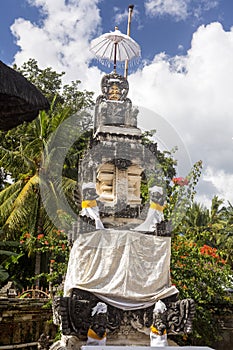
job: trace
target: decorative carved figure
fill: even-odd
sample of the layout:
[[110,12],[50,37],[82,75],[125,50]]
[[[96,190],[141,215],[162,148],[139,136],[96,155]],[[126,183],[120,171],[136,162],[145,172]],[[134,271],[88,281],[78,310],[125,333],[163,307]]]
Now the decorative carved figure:
[[157,226],[157,224],[162,222],[164,219],[163,213],[164,207],[164,196],[162,187],[154,186],[149,189],[150,197],[150,207],[149,207],[146,219],[142,224],[134,228],[134,230],[139,231],[152,232],[156,230]]
[[48,350],[49,348],[49,336],[46,336],[43,332],[40,336],[40,338],[38,340],[38,350]]
[[168,345],[167,338],[167,323],[166,314],[167,308],[165,304],[160,300],[155,304],[155,306],[153,312],[153,323],[151,327],[150,338],[150,345],[153,346],[157,346],[164,347]]
[[85,216],[94,220],[95,220],[96,229],[104,229],[104,226],[100,219],[99,210],[96,200],[97,196],[95,187],[96,188],[94,183],[88,183],[83,185],[82,187],[84,199],[82,202],[81,207],[82,205],[82,210],[80,214],[81,216]]
[[87,345],[93,345],[102,346],[106,345],[106,337],[107,317],[107,307],[106,303],[98,302],[96,306],[92,309],[92,315],[91,324],[88,330],[87,335]]

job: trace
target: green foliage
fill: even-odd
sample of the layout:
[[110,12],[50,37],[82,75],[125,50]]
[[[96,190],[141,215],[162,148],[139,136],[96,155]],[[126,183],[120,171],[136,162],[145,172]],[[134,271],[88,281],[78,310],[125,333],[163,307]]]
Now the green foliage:
[[172,244],[171,271],[172,283],[176,285],[180,293],[180,298],[190,298],[194,299],[196,307],[196,314],[194,322],[194,332],[186,339],[186,343],[194,345],[196,344],[209,345],[220,336],[216,316],[225,308],[231,309],[233,301],[227,291],[227,287],[232,287],[231,272],[230,266],[226,262],[224,258],[224,252],[218,249],[205,245],[198,244],[184,235],[177,234],[173,237]]
[[195,188],[198,182],[200,175],[201,175],[202,163],[201,161],[197,161],[193,166],[190,172],[186,178],[179,177],[172,179],[173,185],[169,185],[167,189],[168,192],[166,201],[166,205],[164,210],[164,214],[165,220],[173,222],[172,223],[173,228],[177,227],[186,211],[189,209],[192,204],[195,194]]
[[[11,262],[16,262],[20,258],[20,254],[17,253],[18,242],[6,241],[1,241],[0,244],[0,285],[9,277],[8,268]],[[2,234],[1,230],[0,233]]]
[[227,263],[233,267],[232,253],[233,243],[233,211],[232,206],[229,202],[227,206],[223,206],[223,200],[215,196],[212,200],[212,204],[210,209],[208,209],[198,203],[193,203],[188,209],[184,218],[183,219],[179,228],[180,232],[185,232],[186,236],[187,237],[194,240],[199,244],[208,244],[215,248],[221,249],[224,253],[226,258]]
[[35,237],[35,236],[27,232],[22,235],[20,241],[22,253],[23,252],[31,254],[33,246],[33,252],[40,252],[46,259],[49,269],[48,271],[32,277],[29,282],[34,282],[38,278],[43,278],[47,284],[48,283],[54,286],[58,286],[61,282],[62,278],[65,274],[67,267],[69,255],[69,250],[67,238],[67,235],[62,231],[55,229],[48,234],[49,235],[39,234]]
[[[48,141],[52,134],[55,135],[61,124],[73,114],[77,112],[77,125],[80,134],[90,128],[90,114],[84,109],[93,107],[93,93],[79,90],[80,80],[63,86],[62,79],[64,73],[58,73],[50,68],[40,69],[35,60],[31,59],[20,68],[15,66],[24,76],[38,87],[48,99],[51,105],[49,112],[41,111],[36,119],[29,123],[25,123],[7,132],[0,132],[0,166],[2,177],[10,176],[10,183],[1,182],[2,189],[0,193],[0,224],[3,229],[2,240],[12,239],[19,240],[22,232],[30,232],[34,239],[40,234],[48,235],[48,239],[55,228],[44,208],[41,200],[39,183],[42,160],[44,153],[49,157],[48,151],[53,154],[53,149],[48,149]],[[77,172],[77,161],[74,156],[82,152],[82,147],[89,137],[89,134],[85,134],[80,143],[78,142],[68,151],[64,166],[62,188],[58,188],[56,195],[59,196],[59,191],[63,191],[68,197],[72,195],[72,187],[76,184]],[[18,266],[29,260],[31,264],[36,265],[35,269],[39,274],[41,265],[46,273],[47,268],[43,261],[47,253],[32,244],[28,248],[29,258],[25,254],[16,261],[12,258],[7,266],[10,278],[17,278],[15,270],[24,282],[25,278],[20,275],[22,270],[27,278],[28,274],[22,265],[21,271],[17,270]],[[58,216],[63,222],[69,220],[64,214]],[[51,180],[48,184],[48,190],[53,191],[53,184]],[[73,204],[70,197],[69,202]]]
[[80,109],[93,106],[93,92],[79,90],[80,80],[73,81],[69,84],[63,85],[62,78],[65,74],[65,72],[58,73],[50,67],[43,69],[39,68],[36,59],[30,59],[21,66],[23,67],[17,67],[15,64],[13,68],[17,70],[22,74],[38,88],[47,98],[51,104],[54,104],[53,108],[57,113],[61,112],[64,107],[69,108],[70,115],[80,110]]
[[158,181],[161,177],[162,183],[166,182],[167,187],[169,187],[169,184],[172,179],[176,174],[175,166],[177,165],[177,161],[174,157],[174,155],[177,150],[177,148],[175,148],[169,151],[160,151],[157,147],[157,143],[154,142],[154,135],[156,134],[156,130],[149,130],[151,131],[147,131],[142,134],[142,144],[146,146],[150,149],[156,149],[155,163],[155,170],[156,174],[152,174],[155,175],[147,182],[149,182],[149,186],[153,186],[154,184],[155,178],[156,176],[156,184],[159,185]]

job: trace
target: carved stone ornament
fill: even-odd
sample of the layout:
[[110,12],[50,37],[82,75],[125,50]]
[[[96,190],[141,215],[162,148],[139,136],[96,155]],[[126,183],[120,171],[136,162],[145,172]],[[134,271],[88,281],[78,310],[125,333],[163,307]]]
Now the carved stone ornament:
[[121,101],[125,100],[126,97],[128,93],[129,87],[128,81],[125,77],[118,74],[114,72],[103,77],[101,83],[101,89],[104,96],[102,96],[108,100],[112,100]]
[[127,159],[120,158],[116,159],[115,159],[110,162],[115,165],[119,170],[126,170],[129,166],[133,165],[132,164],[131,160]]
[[[107,310],[107,320],[104,320],[104,327],[106,327],[107,333],[107,338],[115,335],[119,336],[120,334],[125,335],[135,331],[149,335],[150,333],[150,328],[153,324],[160,332],[166,330],[167,334],[189,334],[192,330],[192,322],[195,312],[194,300],[190,299],[171,301],[164,299],[163,301],[166,306],[166,311],[155,318],[153,313],[154,305],[147,308],[135,310],[127,310],[127,311],[108,305]],[[54,300],[54,312],[60,316],[55,318],[59,321],[63,335],[68,336],[76,336],[79,340],[84,341],[86,340],[89,327],[93,324],[93,319],[91,316],[91,311],[96,304],[101,300],[89,292],[77,289],[73,289],[71,297],[59,297]]]

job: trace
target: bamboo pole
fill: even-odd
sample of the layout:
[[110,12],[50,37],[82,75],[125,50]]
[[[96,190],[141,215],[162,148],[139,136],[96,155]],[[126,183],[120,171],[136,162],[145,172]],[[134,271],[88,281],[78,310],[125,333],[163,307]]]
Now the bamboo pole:
[[[134,5],[132,5],[132,4],[128,6],[128,18],[127,31],[127,35],[130,36],[131,24],[132,15],[133,11]],[[125,63],[125,71],[124,75],[127,80],[128,74],[128,60],[126,60]]]

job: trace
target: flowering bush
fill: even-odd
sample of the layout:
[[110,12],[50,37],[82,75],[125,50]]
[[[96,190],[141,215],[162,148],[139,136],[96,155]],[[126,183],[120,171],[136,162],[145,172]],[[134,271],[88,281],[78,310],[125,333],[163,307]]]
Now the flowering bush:
[[189,184],[189,180],[187,178],[179,177],[175,177],[177,178],[173,178],[172,181],[175,185],[181,186],[185,186]]
[[226,263],[222,252],[207,245],[199,245],[190,239],[188,239],[183,235],[177,235],[172,239],[171,273],[172,283],[176,285],[180,293],[180,298],[190,298],[194,299],[196,306],[196,314],[194,322],[194,332],[186,339],[186,343],[197,345],[199,338],[202,345],[210,345],[208,341],[218,335],[218,324],[215,316],[218,311],[225,308],[231,304],[231,299],[226,290],[231,282],[230,277],[231,273],[230,266]]
[[54,285],[58,285],[62,277],[65,274],[67,266],[69,254],[69,250],[68,243],[66,235],[63,231],[59,230],[54,230],[46,236],[42,233],[34,236],[27,232],[22,235],[20,241],[21,246],[24,251],[26,250],[30,255],[36,252],[41,253],[44,257],[48,265],[47,270],[49,272],[43,272],[38,276],[33,277],[32,279],[36,279],[39,277],[45,277],[46,281],[51,283]]
[[171,182],[172,183],[167,189],[167,196],[165,208],[164,213],[165,220],[170,221],[172,225],[173,229],[177,227],[185,213],[187,209],[191,204],[193,200],[195,193],[195,187],[198,182],[200,175],[201,175],[202,163],[201,161],[197,161],[194,165],[187,177],[174,177]]

